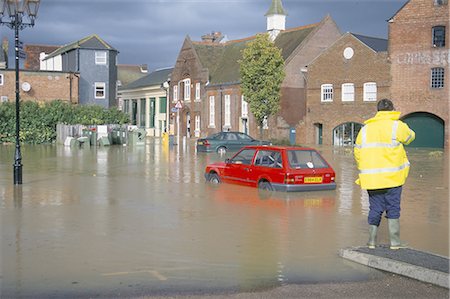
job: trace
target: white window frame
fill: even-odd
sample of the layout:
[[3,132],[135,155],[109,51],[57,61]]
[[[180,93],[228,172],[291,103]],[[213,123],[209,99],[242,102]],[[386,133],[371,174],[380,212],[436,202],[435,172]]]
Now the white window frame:
[[4,84],[4,75],[2,74],[0,74],[0,86],[3,86]]
[[333,100],[333,84],[328,84],[322,84],[321,87],[321,102],[332,102]]
[[106,65],[107,63],[107,51],[95,51],[95,64],[98,65]]
[[174,85],[176,86],[173,86],[173,102],[179,101],[178,100],[178,85]]
[[190,101],[191,97],[190,92],[191,94],[191,81],[188,77],[188,79],[183,80],[184,84],[184,100],[186,101]]
[[[94,98],[97,99],[106,99],[106,83],[104,82],[95,82],[94,85]],[[97,91],[100,89],[98,88],[103,88],[103,96],[97,96]]]
[[248,102],[246,102],[244,97],[242,94],[241,99],[241,117],[244,118],[248,118]]
[[209,127],[211,128],[215,128],[215,98],[214,96],[210,96],[209,99]]
[[1,96],[0,99],[0,103],[3,103],[8,102],[8,96]]
[[224,127],[231,127],[231,96],[228,94],[227,93],[224,97],[224,123]]
[[195,99],[196,101],[200,101],[200,86],[201,88],[200,82],[198,82],[196,83],[195,94]]
[[355,93],[354,84],[352,83],[343,83],[341,87],[341,98],[343,102],[350,102],[354,101],[355,97]]
[[200,132],[200,115],[195,115],[195,124],[194,122],[195,128],[195,132]]
[[376,101],[377,101],[377,83],[375,82],[365,82],[363,86],[363,101],[371,102]]

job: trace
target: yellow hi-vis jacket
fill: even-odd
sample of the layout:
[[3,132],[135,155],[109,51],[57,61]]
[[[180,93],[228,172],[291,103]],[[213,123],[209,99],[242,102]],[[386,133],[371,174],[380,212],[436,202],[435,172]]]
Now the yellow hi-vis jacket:
[[400,186],[404,184],[408,175],[410,164],[407,158],[403,145],[411,143],[415,138],[415,133],[406,124],[399,120],[400,112],[392,111],[379,111],[374,117],[366,121],[364,126],[358,134],[354,150],[354,155],[359,171],[359,179],[355,181],[364,189],[368,190],[389,188]]

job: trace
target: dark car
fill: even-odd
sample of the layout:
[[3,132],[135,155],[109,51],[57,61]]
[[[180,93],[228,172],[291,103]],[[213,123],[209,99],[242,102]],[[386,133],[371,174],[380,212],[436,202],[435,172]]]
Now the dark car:
[[228,151],[237,151],[245,146],[254,145],[271,145],[271,143],[267,141],[263,141],[257,140],[246,134],[241,132],[220,132],[213,135],[207,137],[198,139],[196,144],[197,152],[216,152],[220,154],[224,154]]
[[302,191],[325,190],[332,190],[336,188],[335,177],[335,171],[319,153],[314,148],[275,146],[246,146],[230,159],[228,159],[224,162],[217,162],[207,165],[205,172],[206,181],[216,185],[223,182],[255,187],[265,190],[286,191]]

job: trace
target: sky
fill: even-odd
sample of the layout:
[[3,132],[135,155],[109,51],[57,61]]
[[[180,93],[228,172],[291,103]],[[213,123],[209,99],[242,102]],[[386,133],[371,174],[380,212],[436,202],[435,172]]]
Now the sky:
[[[266,14],[273,0],[42,0],[34,28],[26,28],[20,32],[20,40],[27,44],[64,45],[95,33],[119,51],[118,64],[147,64],[150,71],[161,68],[174,66],[179,51],[186,36],[195,41],[200,41],[202,35],[216,31],[222,32],[230,40],[245,38],[266,31]],[[286,19],[286,29],[319,22],[329,13],[343,33],[350,32],[376,37],[387,38],[388,26],[387,20],[394,15],[407,0],[281,0],[288,15]],[[5,26],[0,26],[0,36],[9,38],[11,46],[14,42],[12,30]]]

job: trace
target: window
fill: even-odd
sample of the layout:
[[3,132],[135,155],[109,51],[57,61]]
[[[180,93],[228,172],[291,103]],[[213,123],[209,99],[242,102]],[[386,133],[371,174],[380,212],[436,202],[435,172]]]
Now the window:
[[200,99],[200,83],[196,83],[195,96],[195,98],[198,102]]
[[248,118],[248,103],[244,100],[244,96],[241,96],[241,117],[244,118]]
[[321,85],[321,101],[324,102],[329,102],[333,101],[333,85],[331,84],[325,84]]
[[327,164],[316,151],[306,150],[287,150],[288,161],[290,166],[295,169],[307,168],[327,168],[328,166]]
[[200,130],[200,115],[196,115],[195,118],[195,132],[199,132]]
[[434,0],[434,5],[436,6],[440,6],[448,3],[448,0]]
[[210,96],[209,99],[209,126],[214,128],[215,126],[215,100],[214,96]]
[[123,107],[122,111],[127,114],[129,113],[129,109],[130,101],[128,100],[123,100]]
[[184,100],[186,101],[190,101],[190,96],[191,86],[190,79],[185,79],[184,82]]
[[225,111],[224,120],[224,126],[229,127],[231,127],[231,104],[230,95],[225,95],[224,102]]
[[431,88],[443,88],[444,86],[444,68],[432,68],[431,75]]
[[374,82],[368,82],[363,84],[363,100],[366,101],[376,101],[377,99],[377,84]]
[[106,98],[105,94],[106,90],[106,83],[102,82],[95,82],[95,99],[104,99]]
[[176,85],[174,86],[173,87],[173,101],[178,101],[178,86]]
[[0,86],[4,85],[4,75],[2,74],[0,74]]
[[233,164],[239,164],[250,165],[252,162],[255,152],[255,150],[253,149],[245,149],[240,152],[234,157],[229,161]]
[[260,166],[274,168],[282,168],[282,160],[281,153],[278,151],[269,151],[263,150],[258,152],[254,163],[255,166]]
[[0,103],[3,103],[8,102],[8,97],[6,96],[1,96],[0,99]]
[[167,98],[165,97],[160,97],[159,100],[159,113],[166,113],[167,109]]
[[432,28],[432,35],[433,39],[432,44],[434,47],[445,47],[445,26],[436,26]]
[[357,135],[362,127],[362,125],[358,123],[350,122],[346,123],[345,123],[338,126],[333,129],[333,144],[336,146],[353,146],[355,143]]
[[107,61],[107,52],[105,51],[96,51],[95,54],[95,64],[100,65],[106,65]]
[[346,83],[342,84],[342,101],[354,101],[354,84],[352,83]]

